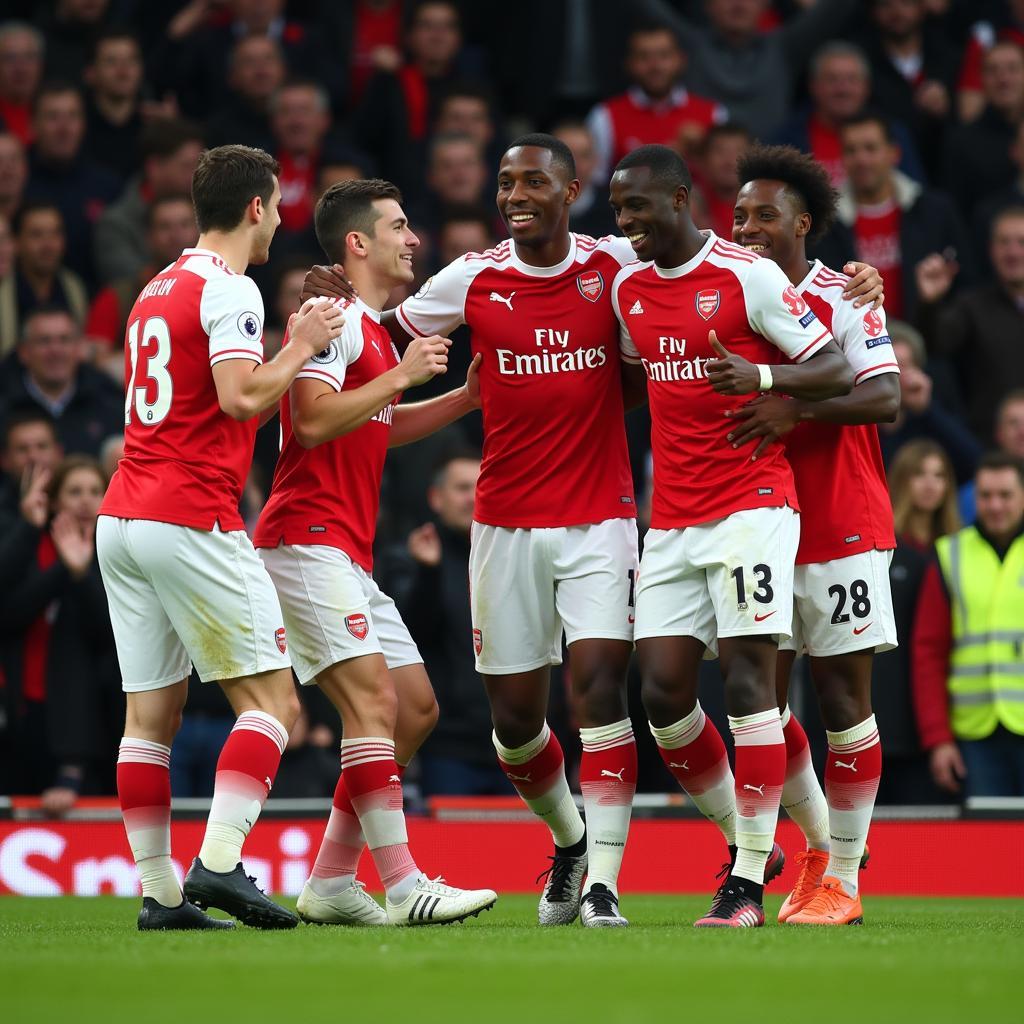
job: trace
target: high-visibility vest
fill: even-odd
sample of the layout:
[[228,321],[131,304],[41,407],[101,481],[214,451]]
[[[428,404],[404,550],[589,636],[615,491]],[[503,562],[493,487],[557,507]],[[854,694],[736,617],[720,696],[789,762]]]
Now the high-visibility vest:
[[1002,562],[988,541],[972,526],[937,541],[936,548],[951,602],[953,648],[950,663],[948,686],[952,732],[963,741],[986,738],[1001,724],[1012,732],[1024,736],[1024,535],[1015,539]]

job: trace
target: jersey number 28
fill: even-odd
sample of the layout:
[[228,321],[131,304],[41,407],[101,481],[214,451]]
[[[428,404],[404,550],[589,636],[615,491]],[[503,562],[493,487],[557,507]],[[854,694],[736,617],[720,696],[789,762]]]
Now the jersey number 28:
[[[171,340],[168,325],[162,317],[152,317],[143,322],[137,319],[131,323],[128,332],[128,339],[131,369],[125,400],[125,425],[131,424],[133,408],[140,424],[147,426],[156,425],[166,417],[170,409],[173,392],[173,383],[167,368],[171,354]],[[151,393],[152,401],[147,400]],[[138,379],[140,386],[135,386]],[[146,351],[139,353],[145,347]]]

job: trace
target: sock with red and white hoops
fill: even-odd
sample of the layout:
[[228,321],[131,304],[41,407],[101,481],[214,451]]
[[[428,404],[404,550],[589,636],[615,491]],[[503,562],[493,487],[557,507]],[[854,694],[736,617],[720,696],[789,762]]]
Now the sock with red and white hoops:
[[362,737],[343,740],[341,746],[342,773],[351,805],[357,816],[382,883],[391,903],[401,903],[414,888],[421,874],[409,850],[400,771],[395,760],[395,743],[388,737]]
[[829,747],[825,773],[825,788],[829,809],[830,833],[830,857],[824,874],[839,879],[848,895],[856,896],[858,889],[858,875],[881,775],[882,755],[875,717],[871,717],[844,732],[826,732]]
[[732,874],[763,886],[765,865],[773,845],[786,769],[786,751],[780,716],[777,707],[742,717],[728,716],[735,745],[735,787],[737,814],[737,856]]
[[214,792],[207,826],[199,855],[202,865],[213,872],[231,872],[241,860],[241,849],[245,839],[255,823],[273,784],[288,737],[287,729],[276,718],[262,711],[250,710],[239,715],[218,759]]
[[120,742],[117,763],[117,789],[126,833],[140,877],[143,897],[149,897],[168,908],[180,906],[183,900],[182,891],[171,862],[171,795],[169,771],[170,747],[155,742],[125,736]]
[[563,849],[575,846],[584,837],[585,829],[582,818],[575,804],[566,778],[563,751],[558,741],[546,722],[537,737],[518,748],[508,748],[502,745],[495,733],[492,737],[501,767],[529,808],[549,826],[555,846]]
[[582,748],[580,780],[587,825],[588,866],[587,885],[602,883],[617,894],[617,880],[625,848],[637,778],[637,750],[630,720],[626,719],[611,725],[580,729]]
[[781,799],[782,806],[804,834],[808,848],[824,851],[829,850],[828,804],[812,764],[807,736],[801,724],[792,714],[788,704],[781,714],[781,719],[786,748],[786,776]]
[[706,716],[698,701],[692,712],[678,722],[665,727],[649,726],[664,763],[694,804],[703,815],[718,826],[729,846],[736,845],[736,804],[734,780],[724,742],[716,727]]

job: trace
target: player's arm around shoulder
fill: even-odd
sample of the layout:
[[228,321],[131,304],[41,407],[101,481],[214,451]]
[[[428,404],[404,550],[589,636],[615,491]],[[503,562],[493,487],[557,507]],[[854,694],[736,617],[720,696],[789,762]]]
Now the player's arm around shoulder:
[[205,287],[200,313],[210,339],[211,367],[220,407],[226,414],[239,421],[249,420],[276,405],[309,357],[327,346],[331,338],[340,332],[345,319],[338,305],[325,301],[308,301],[290,320],[288,330],[290,341],[269,363],[263,363],[262,340],[262,302],[256,284],[241,275],[226,279],[227,283],[211,282]]
[[766,373],[758,366],[758,384],[746,391],[776,391],[797,398],[817,401],[850,393],[854,382],[854,372],[828,329],[816,316],[780,268],[769,259],[759,259],[750,265],[744,285],[744,292],[748,307],[748,321],[753,329],[767,339],[792,360],[792,364],[773,364]]

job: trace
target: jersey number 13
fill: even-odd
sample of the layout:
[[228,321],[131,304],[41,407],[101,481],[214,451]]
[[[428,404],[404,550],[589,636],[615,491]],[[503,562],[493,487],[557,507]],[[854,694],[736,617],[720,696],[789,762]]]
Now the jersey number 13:
[[139,423],[146,426],[156,425],[166,417],[170,409],[173,392],[173,383],[167,368],[171,354],[171,340],[168,325],[162,317],[151,317],[144,322],[137,319],[129,326],[128,339],[131,367],[125,402],[125,426],[132,422],[133,409]]

